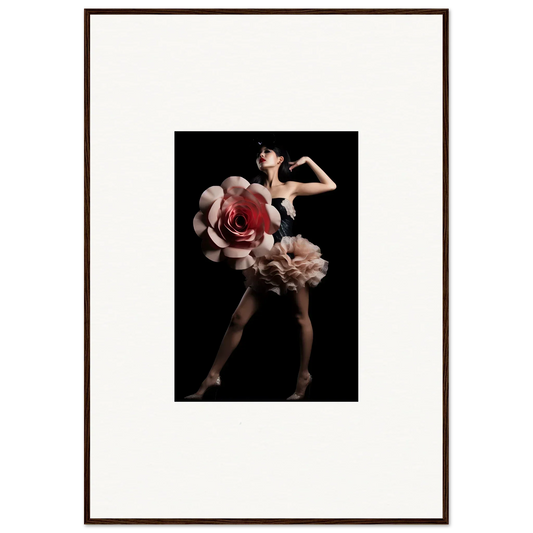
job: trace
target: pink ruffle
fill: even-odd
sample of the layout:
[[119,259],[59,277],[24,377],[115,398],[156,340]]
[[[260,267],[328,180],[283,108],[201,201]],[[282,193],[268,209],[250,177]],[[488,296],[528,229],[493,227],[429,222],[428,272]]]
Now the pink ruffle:
[[[283,237],[281,242],[276,243],[266,255],[259,257],[251,267],[243,271],[245,278],[245,286],[250,287],[259,292],[272,291],[278,294],[284,294],[288,291],[295,291],[307,284],[310,287],[315,287],[326,275],[328,268],[328,262],[322,258],[320,248],[298,234],[294,237]],[[293,259],[287,254],[294,254]]]

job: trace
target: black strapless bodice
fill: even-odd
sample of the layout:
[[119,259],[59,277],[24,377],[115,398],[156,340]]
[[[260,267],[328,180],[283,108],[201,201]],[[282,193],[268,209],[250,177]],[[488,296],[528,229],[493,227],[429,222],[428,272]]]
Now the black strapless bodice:
[[280,213],[281,217],[281,221],[280,228],[273,235],[275,242],[280,242],[284,236],[293,236],[293,228],[294,220],[292,216],[288,213],[286,208],[282,203],[286,200],[283,198],[272,198],[272,204]]

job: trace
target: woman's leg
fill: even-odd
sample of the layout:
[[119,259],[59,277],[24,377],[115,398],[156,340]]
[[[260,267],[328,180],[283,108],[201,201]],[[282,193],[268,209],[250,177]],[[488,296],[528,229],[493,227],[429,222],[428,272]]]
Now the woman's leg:
[[228,327],[224,336],[213,364],[209,373],[211,375],[218,376],[222,368],[231,354],[238,345],[242,337],[244,327],[259,308],[261,303],[261,296],[252,289],[247,288],[238,306],[232,316]]
[[192,396],[202,395],[209,386],[215,383],[224,365],[241,340],[244,327],[260,306],[261,302],[261,295],[250,288],[247,288],[240,302],[232,316],[228,327],[223,338],[216,356],[211,368],[207,376],[196,393]]
[[289,399],[297,399],[305,394],[305,391],[310,381],[309,364],[313,341],[313,329],[309,314],[309,289],[307,285],[297,291],[291,294],[295,309],[295,316],[299,332],[300,350],[300,364],[295,393]]

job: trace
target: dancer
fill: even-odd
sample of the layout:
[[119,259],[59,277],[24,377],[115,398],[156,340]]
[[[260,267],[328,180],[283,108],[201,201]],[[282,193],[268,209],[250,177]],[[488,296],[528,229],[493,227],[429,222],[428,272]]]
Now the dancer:
[[[226,362],[241,340],[244,327],[259,308],[266,291],[272,291],[279,295],[286,295],[292,300],[299,336],[300,362],[295,391],[287,400],[304,400],[312,380],[309,365],[313,341],[313,329],[309,315],[309,304],[310,288],[315,287],[327,273],[328,262],[322,258],[320,249],[300,235],[293,236],[293,224],[296,214],[293,202],[296,197],[320,194],[336,189],[336,184],[310,157],[305,156],[291,162],[286,148],[273,143],[262,145],[256,157],[259,174],[253,181],[266,187],[272,196],[272,204],[281,214],[281,224],[274,236],[275,245],[267,254],[256,259],[255,263],[244,271],[246,291],[232,316],[211,368],[196,393],[185,397],[189,400],[203,400],[207,392],[216,391],[221,385],[220,374]],[[294,169],[307,164],[318,178],[318,182],[304,183],[289,180]]]

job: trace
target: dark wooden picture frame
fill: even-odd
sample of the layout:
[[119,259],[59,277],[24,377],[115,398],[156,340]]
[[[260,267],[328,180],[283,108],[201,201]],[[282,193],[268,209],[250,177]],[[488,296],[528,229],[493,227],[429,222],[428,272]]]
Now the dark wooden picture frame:
[[[85,88],[84,113],[85,120],[84,141],[84,221],[84,256],[85,260],[84,277],[84,444],[84,481],[85,487],[84,524],[449,524],[449,262],[448,258],[449,244],[449,59],[448,51],[449,17],[448,9],[86,9],[84,15],[84,56]],[[442,392],[442,518],[281,518],[277,519],[223,518],[181,518],[177,519],[135,518],[91,518],[91,378],[91,311],[90,306],[91,256],[91,158],[91,41],[91,16],[96,15],[147,15],[162,16],[185,15],[248,15],[341,15],[346,16],[369,15],[434,15],[442,18],[442,68],[442,155],[442,229],[442,318]]]

